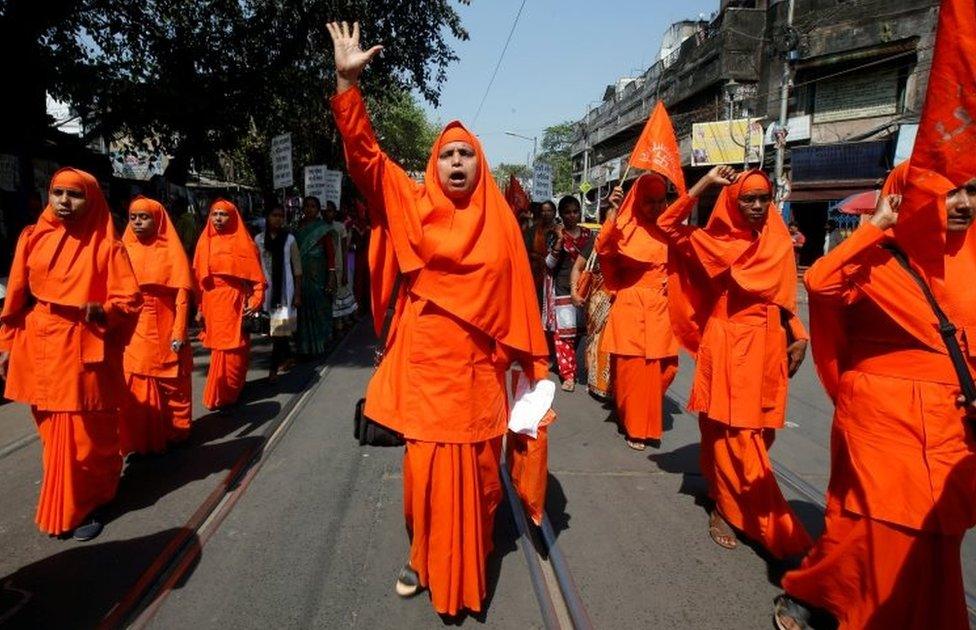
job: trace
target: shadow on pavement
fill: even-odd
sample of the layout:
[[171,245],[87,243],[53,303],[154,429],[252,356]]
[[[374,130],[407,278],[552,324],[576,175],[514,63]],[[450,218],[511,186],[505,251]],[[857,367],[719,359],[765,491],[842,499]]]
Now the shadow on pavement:
[[[23,567],[0,580],[0,624],[5,628],[68,628],[95,627],[118,602],[121,594],[125,592],[139,579],[142,572],[175,536],[189,533],[182,528],[172,528],[146,536],[126,540],[89,544],[68,543],[71,548]],[[198,563],[195,559],[184,575],[184,579],[194,571]],[[199,541],[194,533],[189,544],[199,547]],[[175,586],[182,587],[182,581]]]
[[[568,503],[568,499],[558,478],[550,472],[548,476],[547,494],[545,503],[547,516],[557,540],[560,533],[570,527],[571,516],[566,510]],[[543,547],[540,552],[544,551]]]

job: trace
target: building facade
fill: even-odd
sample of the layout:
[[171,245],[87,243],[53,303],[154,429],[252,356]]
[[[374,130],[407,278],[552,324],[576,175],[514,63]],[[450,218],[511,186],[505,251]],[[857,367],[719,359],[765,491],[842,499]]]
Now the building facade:
[[[575,184],[589,183],[594,189],[587,197],[593,200],[621,179],[628,156],[653,106],[661,99],[669,110],[680,142],[686,178],[692,182],[708,168],[691,166],[692,124],[742,118],[757,118],[765,130],[763,167],[774,172],[776,135],[773,128],[779,117],[784,64],[788,57],[792,79],[789,91],[785,173],[789,191],[783,211],[796,221],[808,238],[800,263],[809,263],[822,253],[824,226],[831,214],[834,204],[849,195],[874,188],[892,166],[910,152],[927,85],[938,12],[938,0],[723,0],[710,20],[679,23],[667,31],[660,59],[640,76],[617,81],[606,89],[602,102],[579,121],[577,138],[572,147]],[[786,23],[790,3],[794,12],[792,29]]]

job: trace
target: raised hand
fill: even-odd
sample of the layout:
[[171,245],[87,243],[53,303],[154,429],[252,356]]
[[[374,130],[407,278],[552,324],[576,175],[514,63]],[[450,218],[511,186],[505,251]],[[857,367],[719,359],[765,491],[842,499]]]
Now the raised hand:
[[898,212],[902,198],[901,195],[882,195],[870,220],[870,222],[880,229],[885,230],[890,228],[896,225],[899,216]]
[[351,29],[347,22],[331,22],[326,25],[334,45],[334,56],[337,78],[337,92],[342,92],[358,83],[359,77],[366,66],[384,47],[377,45],[365,51],[360,46],[360,30],[358,22],[353,22]]
[[609,196],[608,200],[613,210],[618,210],[623,202],[625,195],[623,188],[620,186],[616,186],[611,192]]
[[688,192],[689,196],[698,197],[713,185],[727,186],[736,181],[738,174],[733,167],[726,165],[721,165],[714,167],[699,180]]

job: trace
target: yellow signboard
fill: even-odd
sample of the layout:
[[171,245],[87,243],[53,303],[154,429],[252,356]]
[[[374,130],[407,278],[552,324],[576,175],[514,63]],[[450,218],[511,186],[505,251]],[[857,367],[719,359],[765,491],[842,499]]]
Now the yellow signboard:
[[738,119],[738,120],[697,123],[693,124],[692,135],[692,166],[753,163],[761,161],[763,148],[763,130],[759,119]]

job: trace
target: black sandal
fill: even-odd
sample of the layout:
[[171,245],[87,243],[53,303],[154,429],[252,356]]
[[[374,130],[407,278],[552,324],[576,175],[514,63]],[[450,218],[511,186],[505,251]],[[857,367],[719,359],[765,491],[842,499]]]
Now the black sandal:
[[405,564],[401,569],[398,575],[395,587],[397,595],[403,598],[408,598],[417,594],[420,590],[419,577],[416,571],[411,568],[409,564]]
[[[779,630],[810,630],[811,627],[812,611],[798,601],[784,593],[777,596],[774,600],[773,620],[776,626]],[[780,621],[781,617],[792,620],[795,625],[795,628],[789,628]]]

